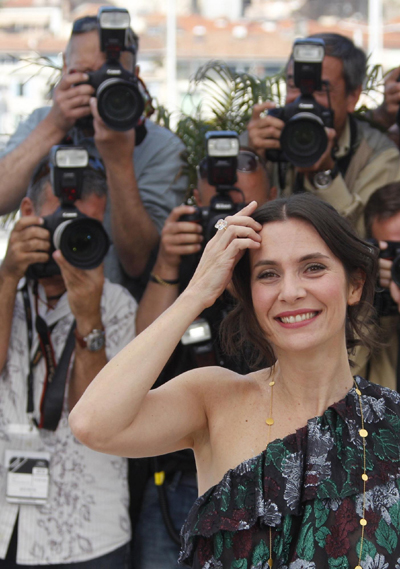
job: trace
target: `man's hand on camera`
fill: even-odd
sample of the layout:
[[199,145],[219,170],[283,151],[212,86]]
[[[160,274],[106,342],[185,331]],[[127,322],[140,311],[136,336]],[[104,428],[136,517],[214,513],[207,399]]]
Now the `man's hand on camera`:
[[381,105],[373,111],[373,120],[386,128],[390,128],[395,123],[400,103],[400,82],[397,81],[400,75],[400,67],[397,67],[390,72],[385,79],[384,90],[384,99]]
[[[388,259],[379,258],[379,284],[381,287],[389,289],[391,296],[394,301],[398,306],[400,312],[400,290],[398,286],[394,283],[392,279],[391,270],[393,262]],[[387,247],[387,243],[384,241],[379,241],[379,248],[384,251]]]
[[95,133],[94,138],[95,144],[106,166],[116,164],[123,166],[125,164],[132,165],[132,157],[135,146],[135,129],[131,129],[123,132],[113,130],[106,125],[99,115],[97,107],[97,99],[92,97],[90,101],[90,106],[93,117],[93,124]]
[[[392,261],[388,259],[379,258],[379,285],[384,288],[389,288],[392,281],[391,271],[392,265]],[[379,249],[383,250],[387,249],[387,243],[384,241],[379,241]]]
[[166,221],[162,231],[159,252],[157,259],[157,264],[173,269],[177,269],[180,264],[182,256],[189,255],[201,251],[201,244],[203,240],[202,229],[201,224],[191,221],[180,221],[181,216],[193,214],[196,211],[194,206],[182,205],[173,209]]
[[75,317],[78,331],[82,334],[86,334],[95,328],[101,326],[100,304],[104,283],[104,276],[103,265],[91,270],[84,270],[76,268],[66,261],[59,249],[53,253],[53,257],[60,268],[66,289],[67,289],[68,301],[71,311]]
[[63,134],[67,133],[69,129],[73,127],[76,121],[81,118],[91,114],[89,102],[94,93],[94,88],[88,84],[84,84],[88,79],[88,74],[80,72],[74,72],[72,73],[63,75],[54,92],[52,109],[49,114],[49,119]]
[[24,216],[17,221],[10,235],[6,254],[0,269],[2,276],[13,279],[17,283],[24,276],[29,265],[36,263],[45,263],[49,260],[50,240],[50,236],[49,231],[41,226],[43,222],[42,218],[35,216]]
[[277,118],[267,114],[268,110],[276,107],[276,105],[269,101],[253,106],[252,117],[247,127],[249,140],[249,146],[253,148],[259,155],[264,155],[266,150],[276,149],[280,149],[280,135],[285,123],[281,120]]

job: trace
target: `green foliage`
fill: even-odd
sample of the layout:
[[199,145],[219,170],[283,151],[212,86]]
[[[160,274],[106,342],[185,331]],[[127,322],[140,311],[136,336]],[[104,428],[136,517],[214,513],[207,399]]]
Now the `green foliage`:
[[176,133],[183,141],[187,148],[186,159],[190,186],[192,190],[196,185],[196,166],[205,155],[204,137],[206,132],[214,130],[233,130],[240,134],[245,130],[250,119],[254,104],[267,100],[272,100],[279,104],[283,104],[284,92],[284,77],[282,73],[261,79],[248,73],[240,73],[233,71],[227,64],[220,61],[211,61],[200,67],[191,82],[187,97],[192,104],[193,110],[191,114],[182,114],[177,124]]

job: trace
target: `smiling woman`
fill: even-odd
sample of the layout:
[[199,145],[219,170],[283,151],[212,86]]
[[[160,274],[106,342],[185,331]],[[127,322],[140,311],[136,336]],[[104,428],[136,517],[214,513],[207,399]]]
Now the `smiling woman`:
[[[375,290],[377,263],[377,253],[371,245],[359,239],[347,221],[339,215],[333,207],[308,195],[300,195],[289,199],[279,199],[269,203],[267,207],[261,207],[251,216],[264,227],[260,233],[264,237],[260,250],[253,254],[246,253],[238,263],[233,274],[233,283],[240,301],[225,321],[223,332],[225,347],[232,354],[245,343],[247,334],[251,342],[259,350],[253,350],[256,366],[261,362],[265,365],[272,365],[277,357],[276,349],[270,343],[267,330],[259,326],[255,309],[259,302],[267,296],[272,297],[274,293],[298,296],[293,302],[289,297],[289,303],[296,308],[280,314],[275,314],[274,318],[283,317],[286,324],[292,324],[291,320],[314,310],[306,310],[309,306],[298,308],[303,294],[309,303],[310,297],[306,292],[307,287],[315,290],[317,295],[324,295],[336,309],[340,308],[345,310],[341,323],[345,325],[345,333],[342,337],[349,351],[362,342],[371,352],[380,345],[377,339],[378,331],[374,323],[373,299]],[[339,290],[329,288],[334,285],[341,287],[344,295],[352,293],[347,300],[338,296]],[[318,306],[318,300],[313,298],[313,306]],[[316,312],[323,313],[321,306]],[[331,337],[333,331],[329,322]]]
[[[376,250],[356,236],[345,220],[329,205],[311,196],[297,195],[285,200],[276,200],[257,209],[254,201],[234,216],[227,218],[227,225],[207,245],[192,281],[174,304],[102,370],[70,414],[71,427],[81,441],[99,451],[129,456],[152,456],[188,447],[195,451],[201,496],[196,501],[182,530],[181,562],[196,569],[305,569],[357,569],[390,568],[400,564],[400,395],[352,376],[348,354],[358,340],[370,347],[376,343],[370,321],[377,262]],[[245,376],[217,367],[202,368],[183,374],[159,388],[149,391],[175,346],[191,322],[222,293],[232,279],[238,306],[229,316],[223,332],[227,347],[234,352],[245,347],[246,354],[254,350],[259,370]]]

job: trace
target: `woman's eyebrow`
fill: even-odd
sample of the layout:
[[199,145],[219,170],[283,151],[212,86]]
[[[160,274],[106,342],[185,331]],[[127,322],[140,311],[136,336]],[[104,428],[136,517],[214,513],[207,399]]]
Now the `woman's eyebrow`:
[[[309,260],[321,259],[322,258],[329,259],[329,256],[326,255],[322,253],[316,252],[315,253],[311,253],[301,257],[298,261],[300,263]],[[254,269],[260,266],[277,266],[280,264],[278,261],[266,259],[263,259],[259,261],[254,265]]]

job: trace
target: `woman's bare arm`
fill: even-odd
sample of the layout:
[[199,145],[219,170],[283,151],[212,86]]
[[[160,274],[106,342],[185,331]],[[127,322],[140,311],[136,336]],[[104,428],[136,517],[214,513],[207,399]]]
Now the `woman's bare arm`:
[[70,414],[70,425],[77,438],[90,447],[98,451],[127,456],[153,456],[193,445],[196,432],[207,428],[207,410],[204,403],[202,378],[209,375],[204,369],[197,369],[179,376],[161,388],[149,392],[181,337],[192,321],[222,293],[231,279],[233,268],[245,249],[259,247],[261,239],[258,233],[262,227],[248,216],[255,210],[257,204],[253,202],[232,218],[227,231],[219,232],[208,244],[191,283],[170,308],[106,365],[90,385]]

